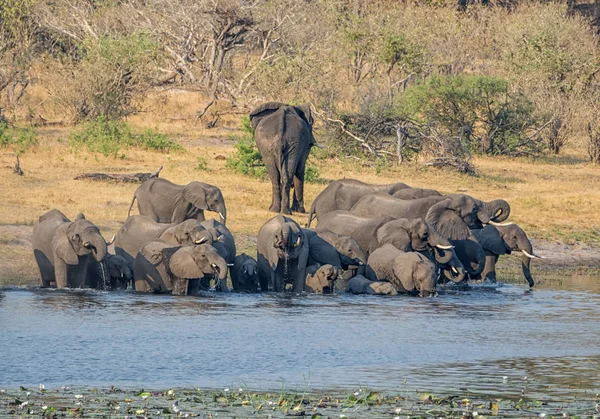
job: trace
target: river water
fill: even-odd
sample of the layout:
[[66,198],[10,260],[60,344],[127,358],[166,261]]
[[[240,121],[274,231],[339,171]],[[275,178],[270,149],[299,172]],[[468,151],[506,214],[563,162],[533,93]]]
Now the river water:
[[0,386],[9,387],[47,385],[120,386],[154,388],[177,386],[251,388],[258,390],[297,389],[349,389],[363,387],[393,390],[414,389],[443,392],[456,390],[514,398],[525,392],[530,396],[557,400],[600,391],[600,278],[590,278],[539,285],[531,293],[520,284],[476,285],[466,290],[444,290],[436,298],[355,296],[349,295],[295,297],[271,295],[213,294],[200,297],[180,297],[99,292],[0,288]]

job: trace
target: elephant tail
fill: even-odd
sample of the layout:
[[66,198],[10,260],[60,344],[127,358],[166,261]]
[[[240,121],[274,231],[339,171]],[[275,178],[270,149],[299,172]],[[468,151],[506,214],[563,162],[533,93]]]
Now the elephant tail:
[[136,189],[136,193],[134,193],[132,201],[129,208],[127,217],[129,218],[130,216],[131,211],[135,201],[137,197],[136,196],[137,191]]

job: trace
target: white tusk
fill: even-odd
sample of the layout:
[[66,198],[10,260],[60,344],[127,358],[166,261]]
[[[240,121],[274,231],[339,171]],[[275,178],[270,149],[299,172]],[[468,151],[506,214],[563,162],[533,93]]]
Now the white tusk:
[[115,240],[116,236],[114,234],[109,242],[106,242],[106,245],[109,246],[113,244]]
[[213,268],[216,268],[217,266],[217,265],[213,263],[212,265],[211,263],[211,267]]
[[219,215],[221,219],[225,220],[225,218],[221,212],[219,212]]
[[235,265],[232,263],[228,263],[227,265],[228,267],[232,267]]
[[458,274],[458,273],[457,269],[453,266],[452,265],[451,269],[453,273]]
[[197,244],[201,244],[205,242],[207,240],[206,237],[204,237],[200,239],[195,241],[194,243]]
[[299,235],[296,242],[296,246],[300,246],[301,238]]
[[455,247],[451,245],[449,246],[445,246],[436,244],[435,246],[438,248],[445,250],[450,250],[454,248]]
[[534,258],[545,259],[547,258],[543,256],[533,255],[535,254],[529,254],[527,251],[523,250],[522,249],[522,253],[529,258]]
[[365,264],[363,262],[359,261],[358,264],[359,266],[363,266]]
[[326,149],[327,147],[318,143],[316,141],[312,144],[315,146],[322,149]]
[[89,249],[91,245],[90,242],[85,242],[83,245],[84,247]]
[[489,222],[490,225],[499,226],[509,226],[514,224],[513,222],[503,223],[498,223],[491,220]]

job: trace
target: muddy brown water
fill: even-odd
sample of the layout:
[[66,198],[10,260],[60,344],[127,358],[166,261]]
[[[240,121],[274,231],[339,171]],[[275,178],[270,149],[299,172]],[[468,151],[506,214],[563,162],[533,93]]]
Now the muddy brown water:
[[6,288],[0,290],[0,388],[17,388],[21,386],[109,386],[159,388],[178,386],[209,388],[251,388],[257,390],[295,389],[299,390],[367,388],[406,391],[417,389],[441,393],[462,392],[517,399],[523,394],[542,400],[567,401],[600,393],[600,277],[573,277],[539,282],[534,291],[527,290],[521,282],[441,290],[436,298],[355,296],[347,295],[293,297],[276,295],[210,294],[199,297],[180,297],[101,292]]

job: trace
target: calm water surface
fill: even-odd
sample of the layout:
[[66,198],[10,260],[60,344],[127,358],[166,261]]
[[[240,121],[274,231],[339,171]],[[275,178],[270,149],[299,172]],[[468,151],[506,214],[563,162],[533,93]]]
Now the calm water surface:
[[139,386],[158,388],[166,386],[245,387],[261,390],[290,389],[382,388],[438,391],[467,390],[471,392],[518,397],[524,390],[531,396],[559,399],[600,391],[600,278],[578,279],[571,288],[568,279],[557,284],[543,284],[532,292],[519,285],[475,286],[468,290],[445,290],[435,298],[353,296],[349,295],[294,297],[270,295],[210,295],[202,297],[180,297],[75,291],[0,289],[0,386],[38,385]]

